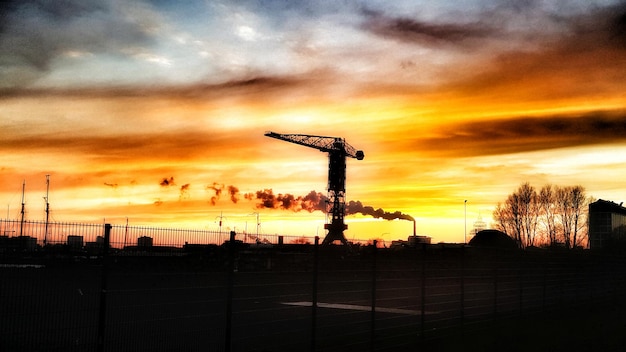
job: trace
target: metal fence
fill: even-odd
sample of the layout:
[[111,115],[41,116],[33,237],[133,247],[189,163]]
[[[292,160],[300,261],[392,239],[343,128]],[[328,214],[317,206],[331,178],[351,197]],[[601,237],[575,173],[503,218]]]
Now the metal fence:
[[[123,245],[127,227],[105,225],[71,226],[46,240],[48,246],[27,251],[12,244],[0,251],[0,351],[410,351],[569,350],[623,350],[626,341],[621,333],[626,319],[621,301],[626,289],[626,255],[588,251],[509,251],[452,245],[430,245],[394,250],[362,245],[353,247],[285,244],[230,241],[220,246],[193,241],[185,231],[129,231],[135,240],[150,234],[162,251],[137,250],[137,243]],[[91,256],[69,248],[75,245],[67,236],[84,236],[84,247],[102,237],[100,250]],[[54,250],[54,243],[61,243],[67,251]],[[175,251],[165,250],[181,242]],[[42,237],[37,237],[37,246],[43,245]]]
[[[73,248],[100,247],[104,239],[104,223],[96,224],[69,222],[55,222],[8,220],[0,219],[0,237],[4,242],[13,244],[21,249],[32,251],[45,246],[68,246]],[[165,228],[141,226],[117,225],[113,224],[110,236],[110,246],[114,249],[123,249],[127,247],[146,246],[159,247],[164,251],[167,246],[171,249],[178,248],[182,249],[185,245],[208,244],[222,244],[230,237],[230,231]],[[247,243],[256,243],[275,244],[283,240],[287,243],[298,241],[307,241],[312,242],[313,238],[298,236],[271,234],[260,234],[243,232],[237,234],[237,240]]]

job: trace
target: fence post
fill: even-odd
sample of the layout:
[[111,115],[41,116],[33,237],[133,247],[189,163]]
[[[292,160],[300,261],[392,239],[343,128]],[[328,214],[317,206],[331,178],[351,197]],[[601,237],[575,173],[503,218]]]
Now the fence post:
[[314,352],[316,348],[316,343],[317,309],[318,280],[319,246],[319,236],[315,236],[314,250],[313,255],[313,268],[312,297],[312,301],[311,308],[312,306],[311,319],[311,335],[310,348],[311,352]]
[[497,320],[498,310],[497,303],[498,305],[498,266],[500,263],[498,262],[499,258],[496,251],[494,255],[493,277],[494,283],[494,291],[493,296],[494,294],[493,303],[493,318],[495,322]]
[[376,261],[377,249],[377,245],[378,241],[374,240],[373,242],[371,270],[372,277],[371,290],[371,323],[370,350],[374,352],[375,340],[376,306],[376,295],[377,273],[377,265]]
[[520,249],[518,259],[518,280],[519,288],[518,286],[519,291],[518,296],[519,294],[519,317],[521,318],[523,315],[523,300],[524,288],[523,284],[524,278],[524,266],[530,264],[525,260],[527,259],[522,250]]
[[425,339],[425,316],[426,296],[425,298],[426,290],[426,244],[422,244],[422,253],[421,258],[422,256],[421,271],[421,303],[420,330],[421,330],[420,339],[423,346]]
[[464,341],[465,333],[464,328],[465,318],[464,314],[465,304],[465,248],[465,243],[461,248],[461,257],[460,280],[460,313],[461,333],[461,337]]
[[544,255],[542,259],[543,263],[542,268],[542,312],[546,314],[546,307],[547,287],[547,271],[548,271],[547,267],[548,265],[547,260]]
[[102,259],[101,286],[99,308],[97,352],[104,352],[104,345],[106,322],[106,298],[107,290],[108,268],[108,256],[110,241],[111,224],[105,224],[104,229],[104,240],[102,254]]
[[232,309],[234,277],[234,272],[235,264],[234,266],[235,254],[235,238],[236,234],[234,230],[230,232],[230,237],[227,248],[228,265],[227,268],[227,289],[226,312],[225,344],[225,351],[230,352],[231,350],[232,320]]

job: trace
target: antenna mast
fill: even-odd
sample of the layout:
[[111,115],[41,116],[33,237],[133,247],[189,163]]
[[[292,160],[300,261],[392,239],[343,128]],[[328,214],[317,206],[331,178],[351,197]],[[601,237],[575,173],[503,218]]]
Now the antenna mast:
[[20,238],[23,234],[23,229],[25,214],[25,202],[24,198],[25,188],[25,179],[23,182],[22,193],[21,212],[20,232]]

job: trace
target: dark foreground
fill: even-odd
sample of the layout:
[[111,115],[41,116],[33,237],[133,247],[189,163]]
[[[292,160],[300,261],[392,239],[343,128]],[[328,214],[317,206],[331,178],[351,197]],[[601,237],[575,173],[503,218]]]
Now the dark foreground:
[[232,273],[227,251],[215,251],[172,256],[150,255],[114,255],[108,258],[50,257],[6,258],[0,267],[0,351],[419,351],[621,351],[626,349],[626,306],[621,302],[626,286],[626,258],[619,255],[585,252],[508,252],[436,247],[399,251],[364,249],[358,252],[320,250],[317,261],[311,245],[295,248],[237,249]]

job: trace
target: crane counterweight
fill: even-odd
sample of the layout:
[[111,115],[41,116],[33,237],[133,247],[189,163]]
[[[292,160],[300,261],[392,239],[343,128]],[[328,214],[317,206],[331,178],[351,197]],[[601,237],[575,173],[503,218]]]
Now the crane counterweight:
[[346,158],[349,157],[359,160],[364,160],[364,154],[362,150],[357,150],[346,142],[344,138],[298,134],[281,134],[269,131],[264,134],[266,136],[313,148],[328,153],[329,159],[328,184],[328,195],[327,212],[330,216],[329,222],[323,227],[328,230],[322,244],[330,244],[338,240],[343,244],[347,244],[343,231],[347,229],[347,225],[344,223],[345,211],[345,192],[346,170]]

